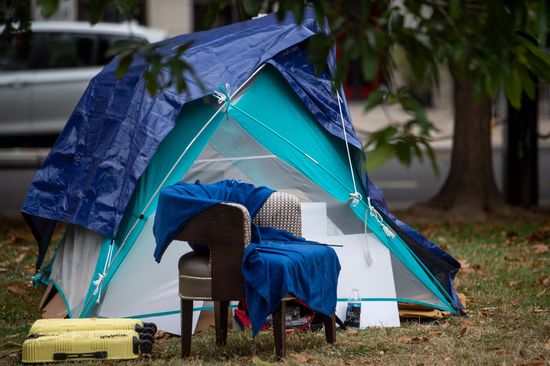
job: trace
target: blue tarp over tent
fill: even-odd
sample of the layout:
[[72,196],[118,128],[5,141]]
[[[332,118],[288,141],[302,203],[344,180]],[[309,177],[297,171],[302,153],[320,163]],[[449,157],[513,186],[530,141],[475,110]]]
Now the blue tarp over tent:
[[[41,247],[37,264],[39,268],[52,233],[52,227],[57,220],[79,225],[108,237],[114,237],[139,179],[160,144],[173,128],[184,104],[212,94],[221,82],[229,83],[234,90],[242,85],[262,64],[269,63],[277,69],[319,123],[332,135],[345,139],[330,73],[318,75],[309,60],[304,44],[307,39],[320,31],[313,12],[306,12],[301,25],[297,26],[291,16],[279,22],[275,14],[207,31],[172,38],[159,44],[159,52],[167,56],[175,53],[176,46],[192,40],[192,46],[183,54],[206,88],[201,89],[191,76],[187,77],[189,91],[180,95],[172,88],[163,89],[153,97],[147,93],[142,73],[149,66],[142,59],[136,59],[123,79],[117,79],[115,75],[117,64],[115,59],[93,78],[59,138],[33,181],[23,206],[22,211]],[[384,217],[429,269],[434,271],[438,280],[452,298],[459,304],[451,282],[460,266],[455,260],[428,240],[395,218],[387,211],[381,191],[365,177],[365,188],[377,209],[383,213]],[[353,157],[361,159],[361,143],[354,130],[344,101],[344,123]],[[335,66],[330,62],[329,69]]]
[[[191,65],[206,87],[203,91],[189,78],[189,92],[180,95],[171,87],[152,97],[147,94],[141,75],[148,65],[139,60],[132,65],[127,75],[117,81],[115,74],[117,64],[115,60],[93,78],[54,147],[33,181],[22,210],[26,214],[78,224],[109,237],[114,236],[136,183],[163,138],[172,130],[176,119],[185,103],[211,94],[222,80],[235,88],[241,85],[261,64],[269,62],[279,70],[321,124],[331,133],[343,138],[339,117],[338,106],[332,95],[332,84],[329,78],[318,78],[312,66],[303,70],[304,48],[294,46],[318,32],[314,16],[310,13],[299,28],[290,17],[279,24],[275,15],[214,29],[210,31],[181,36],[165,41],[159,51],[167,55],[173,54],[176,46],[192,40],[193,45],[185,54],[186,61]],[[350,123],[350,118],[345,118],[351,144],[360,149],[361,145]]]

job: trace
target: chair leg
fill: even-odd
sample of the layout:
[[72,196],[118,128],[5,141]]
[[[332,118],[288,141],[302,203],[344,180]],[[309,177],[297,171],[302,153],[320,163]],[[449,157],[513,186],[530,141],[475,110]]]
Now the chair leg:
[[190,353],[191,345],[192,330],[193,308],[193,300],[187,300],[181,299],[181,357],[184,358],[189,357]]
[[334,343],[336,340],[336,332],[335,319],[335,315],[331,316],[331,317],[323,315],[323,321],[325,330],[325,334],[327,343]]
[[281,359],[286,358],[286,301],[281,301],[278,309],[272,314],[273,322],[273,327],[276,358]]
[[219,345],[225,345],[227,340],[228,322],[228,315],[229,301],[225,300],[221,301],[214,301],[215,319],[216,343]]

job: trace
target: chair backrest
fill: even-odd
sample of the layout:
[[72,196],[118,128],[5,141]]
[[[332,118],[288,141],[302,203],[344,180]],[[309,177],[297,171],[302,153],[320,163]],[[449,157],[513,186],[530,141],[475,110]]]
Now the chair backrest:
[[255,217],[254,222],[257,226],[268,226],[289,231],[289,232],[298,237],[302,237],[301,207],[300,202],[297,197],[291,194],[282,192],[273,192],[270,196]]

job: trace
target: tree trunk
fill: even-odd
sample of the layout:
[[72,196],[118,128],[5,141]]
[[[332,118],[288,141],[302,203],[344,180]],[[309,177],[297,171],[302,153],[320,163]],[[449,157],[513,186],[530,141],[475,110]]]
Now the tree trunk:
[[427,202],[424,206],[431,209],[442,210],[445,217],[450,219],[461,221],[476,221],[485,219],[487,213],[503,206],[503,200],[495,182],[492,161],[491,132],[491,100],[486,97],[479,99],[474,97],[474,91],[471,83],[455,81],[454,86],[454,100],[455,112],[454,131],[450,172],[442,188],[437,195]]
[[508,103],[508,117],[505,131],[506,135],[505,141],[506,143],[504,163],[504,179],[503,190],[507,203],[514,205],[519,205],[525,207],[538,205],[538,138],[537,134],[538,112],[538,92],[535,96],[533,101],[523,92],[521,107],[517,110]]

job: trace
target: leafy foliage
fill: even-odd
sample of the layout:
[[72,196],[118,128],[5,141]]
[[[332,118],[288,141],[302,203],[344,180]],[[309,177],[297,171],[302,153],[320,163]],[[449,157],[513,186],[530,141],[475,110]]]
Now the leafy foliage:
[[[403,124],[390,121],[390,126],[371,134],[365,148],[376,147],[369,155],[369,168],[376,168],[394,156],[404,164],[409,165],[413,156],[421,160],[427,155],[437,172],[433,152],[429,144],[434,127],[426,118],[421,106],[403,90],[393,90],[392,81],[395,64],[392,58],[392,50],[398,47],[405,52],[409,67],[417,81],[428,80],[438,85],[438,70],[441,64],[447,65],[454,78],[474,84],[477,96],[495,96],[503,87],[507,98],[514,107],[519,108],[523,91],[532,99],[535,94],[534,75],[550,82],[550,58],[541,48],[545,43],[549,27],[550,11],[548,2],[512,0],[503,1],[418,0],[406,0],[399,2],[388,0],[366,1],[341,1],[315,0],[308,3],[285,0],[279,2],[278,13],[281,19],[286,12],[292,12],[298,22],[302,19],[305,8],[309,6],[315,10],[319,24],[328,31],[311,38],[309,48],[313,60],[320,69],[326,67],[326,57],[337,42],[341,53],[336,66],[335,81],[338,86],[345,79],[351,62],[360,62],[363,77],[367,80],[373,80],[381,74],[386,81],[388,90],[380,90],[372,94],[365,105],[368,111],[376,106],[398,103],[411,112],[412,118]],[[266,3],[260,0],[243,1],[245,11],[250,15],[256,14]]]
[[[403,164],[410,164],[413,155],[420,159],[425,155],[435,164],[429,144],[434,128],[427,120],[422,108],[403,90],[394,90],[392,79],[395,68],[391,50],[398,47],[404,51],[408,65],[417,80],[428,80],[437,86],[439,65],[446,65],[455,79],[472,83],[477,96],[494,96],[503,88],[510,103],[516,108],[520,107],[522,91],[532,98],[535,94],[534,76],[550,82],[550,58],[541,47],[545,45],[550,23],[550,6],[547,1],[523,0],[405,0],[398,2],[391,0],[340,1],[314,0],[308,2],[291,0],[238,0],[236,3],[241,13],[249,16],[275,9],[280,20],[290,11],[299,24],[308,6],[314,10],[319,24],[326,31],[311,38],[308,45],[312,60],[320,70],[326,67],[327,56],[337,42],[340,50],[334,77],[337,86],[346,78],[350,65],[356,62],[360,64],[363,77],[367,80],[384,79],[388,90],[375,93],[367,102],[368,110],[378,105],[398,103],[411,112],[412,118],[401,125],[392,122],[391,128],[378,131],[370,136],[366,146],[382,150],[369,156],[377,165],[395,155]],[[123,76],[136,56],[143,57],[151,66],[144,74],[148,90],[152,95],[167,84],[161,76],[163,68],[168,70],[168,77],[181,93],[188,88],[183,75],[188,72],[193,75],[192,68],[182,56],[189,44],[181,45],[174,58],[164,58],[158,54],[153,46],[128,42],[120,48],[118,76]],[[0,25],[5,25],[3,33],[26,31],[30,25],[28,15],[23,14],[26,1],[0,0]],[[105,6],[114,4],[120,13],[130,14],[136,10],[136,0],[91,0],[91,23],[100,20]],[[213,25],[219,12],[236,2],[226,0],[209,0],[206,21]],[[45,16],[51,15],[58,9],[60,0],[37,0]]]
[[388,113],[388,117],[391,121],[389,125],[371,134],[364,147],[366,151],[374,147],[374,150],[369,152],[367,162],[367,170],[371,171],[377,169],[392,158],[396,158],[405,165],[410,165],[414,156],[422,162],[426,154],[435,173],[439,174],[434,152],[431,146],[429,137],[431,133],[437,131],[436,127],[428,120],[424,110],[418,102],[408,94],[405,88],[400,88],[394,93],[380,89],[372,93],[367,100],[365,109],[368,110],[380,105],[385,109],[387,105],[398,104],[403,106],[409,114],[411,118],[403,124],[392,121]]
[[167,56],[158,52],[158,46],[154,44],[150,44],[145,40],[137,38],[133,38],[116,42],[114,46],[109,50],[108,55],[118,57],[118,66],[116,72],[117,78],[121,78],[126,74],[132,63],[138,56],[144,60],[149,66],[144,72],[143,76],[146,88],[151,96],[158,93],[159,88],[165,88],[169,86],[173,86],[180,93],[187,91],[187,83],[186,76],[191,76],[200,88],[204,86],[196,74],[192,66],[183,57],[184,52],[191,46],[192,42],[185,42],[177,46],[174,55]]

